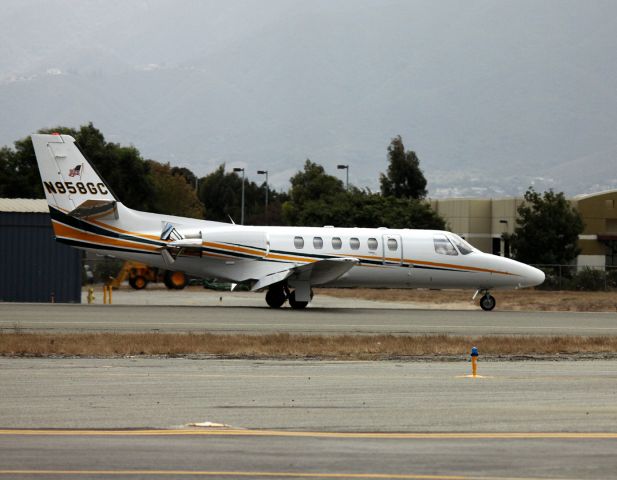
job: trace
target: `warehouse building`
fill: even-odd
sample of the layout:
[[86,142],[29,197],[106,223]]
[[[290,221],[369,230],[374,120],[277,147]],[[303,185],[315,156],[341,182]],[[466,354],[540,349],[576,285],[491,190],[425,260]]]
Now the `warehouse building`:
[[24,199],[0,199],[0,250],[2,257],[0,272],[0,301],[80,303],[81,295],[81,255],[79,251],[55,241],[46,200]]
[[[467,239],[470,243],[485,252],[506,256],[510,254],[508,236],[513,233],[516,227],[517,209],[524,202],[523,198],[487,199],[466,199],[450,199],[432,200],[431,205],[446,221],[451,230]],[[580,254],[575,265],[579,267],[604,267],[617,265],[617,189],[603,192],[577,196],[570,199],[571,205],[578,210],[581,215],[585,228],[579,239]]]

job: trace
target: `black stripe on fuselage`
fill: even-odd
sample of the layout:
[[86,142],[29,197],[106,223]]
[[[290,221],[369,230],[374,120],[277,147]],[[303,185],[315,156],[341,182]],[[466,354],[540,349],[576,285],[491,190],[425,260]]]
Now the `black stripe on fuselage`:
[[139,236],[123,234],[97,226],[76,217],[74,217],[50,206],[50,214],[52,219],[60,222],[68,226],[91,233],[108,237],[142,243],[161,247],[167,244],[165,242],[148,239]]
[[152,251],[136,250],[114,246],[104,245],[96,243],[93,243],[61,237],[56,237],[56,241],[75,247],[80,248],[85,248],[99,250],[103,250],[119,252],[136,253],[152,255],[159,255],[159,253]]

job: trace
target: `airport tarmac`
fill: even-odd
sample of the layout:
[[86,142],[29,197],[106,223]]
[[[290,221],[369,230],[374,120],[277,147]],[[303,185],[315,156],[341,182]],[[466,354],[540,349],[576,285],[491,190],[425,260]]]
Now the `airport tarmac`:
[[428,334],[483,335],[583,335],[588,336],[617,335],[617,316],[613,313],[480,311],[482,310],[436,310],[353,307],[315,307],[302,311],[296,311],[289,308],[274,310],[255,302],[253,297],[253,306],[235,305],[226,297],[220,306],[167,305],[124,305],[28,304],[0,303],[0,331],[43,332],[181,332],[248,333],[253,334],[282,332],[301,334],[404,334],[419,335]]
[[[170,359],[1,359],[0,434],[0,478],[93,478],[175,478],[179,477],[252,478],[413,478],[434,479],[509,478],[615,478],[617,467],[617,362],[481,362],[479,372],[482,378],[467,378],[470,368],[467,362],[435,363],[206,360]],[[204,422],[227,424],[229,429],[189,429],[188,424]],[[78,430],[23,431],[28,428],[82,429]],[[157,428],[140,432],[132,428]]]

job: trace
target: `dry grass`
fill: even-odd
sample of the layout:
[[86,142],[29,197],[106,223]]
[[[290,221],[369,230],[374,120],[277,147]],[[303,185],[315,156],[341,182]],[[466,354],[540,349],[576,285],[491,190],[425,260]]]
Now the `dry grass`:
[[[497,298],[497,310],[515,310],[598,312],[617,312],[617,292],[586,292],[564,291],[545,291],[529,289],[521,290],[497,290],[491,293]],[[469,308],[473,292],[466,290],[422,290],[400,289],[338,289],[324,288],[319,289],[318,293],[338,298],[358,298],[368,300],[408,303],[414,303],[428,308],[450,306],[454,308]]]
[[141,355],[150,356],[176,356],[205,355],[227,358],[310,358],[348,360],[418,359],[439,359],[466,358],[472,345],[478,346],[482,357],[507,357],[586,356],[593,355],[606,357],[617,356],[617,337],[533,336],[486,336],[478,337],[442,335],[410,336],[379,335],[375,336],[348,336],[293,335],[287,334],[255,335],[230,334],[226,335],[207,334],[139,333],[116,334],[108,333],[84,334],[58,334],[0,333],[0,355],[15,357],[75,356],[82,357],[117,357]]

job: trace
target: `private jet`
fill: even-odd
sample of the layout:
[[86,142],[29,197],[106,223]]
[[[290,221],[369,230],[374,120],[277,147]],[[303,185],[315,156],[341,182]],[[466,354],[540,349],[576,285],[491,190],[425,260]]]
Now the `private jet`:
[[392,288],[475,289],[474,299],[480,294],[480,307],[487,312],[494,309],[496,301],[490,292],[497,289],[513,289],[540,285],[545,277],[542,271],[514,260],[481,252],[454,233],[436,230],[369,228],[247,226],[137,211],[124,206],[78,148],[72,136],[59,134],[33,134],[32,140],[49,209],[55,237],[57,241],[98,254],[142,262],[151,266],[207,278],[225,279],[233,284],[246,284],[253,291],[266,290],[265,301],[272,308],[280,308],[287,302],[292,309],[304,309],[311,302],[314,286]]

